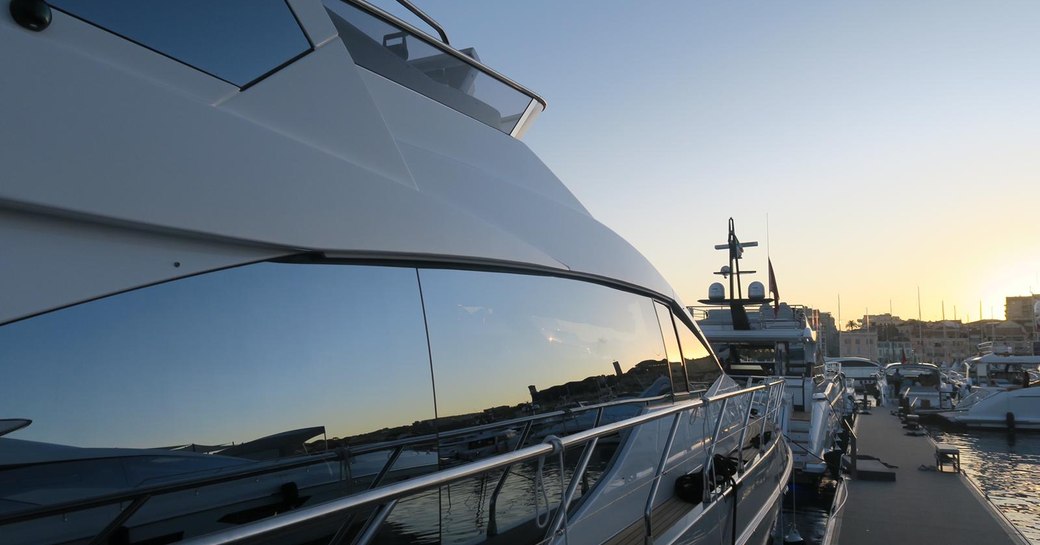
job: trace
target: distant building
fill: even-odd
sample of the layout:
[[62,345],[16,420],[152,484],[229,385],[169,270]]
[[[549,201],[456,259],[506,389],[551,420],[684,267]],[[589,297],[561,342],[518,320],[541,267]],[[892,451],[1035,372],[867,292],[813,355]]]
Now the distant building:
[[1005,312],[1006,320],[1024,324],[1033,324],[1034,320],[1034,305],[1040,301],[1040,295],[1031,295],[1029,296],[1012,296],[1006,297]]
[[905,356],[908,362],[913,360],[914,353],[912,343],[907,340],[902,340],[898,341],[878,341],[878,362],[885,363],[901,362]]
[[884,314],[866,315],[863,316],[863,321],[864,327],[874,328],[874,327],[891,325],[896,326],[903,325],[906,321],[889,313]]
[[867,358],[873,360],[878,360],[878,342],[877,333],[874,329],[870,331],[864,330],[841,331],[840,338],[840,357],[850,357],[854,356]]
[[834,317],[830,312],[820,312],[819,335],[827,357],[835,357],[840,355],[839,340],[839,334]]

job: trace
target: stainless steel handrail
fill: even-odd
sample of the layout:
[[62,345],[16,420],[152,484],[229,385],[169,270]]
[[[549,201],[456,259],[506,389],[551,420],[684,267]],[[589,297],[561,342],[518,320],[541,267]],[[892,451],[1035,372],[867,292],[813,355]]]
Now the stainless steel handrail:
[[[363,533],[366,538],[373,536],[400,498],[483,473],[557,453],[562,449],[584,444],[585,448],[562,498],[562,504],[549,527],[549,537],[566,525],[566,512],[587,469],[590,458],[599,438],[618,433],[646,423],[671,416],[675,419],[655,477],[655,485],[646,505],[652,507],[682,412],[722,402],[718,424],[712,438],[712,452],[718,440],[728,400],[741,396],[749,396],[749,406],[758,392],[768,390],[768,398],[773,398],[774,390],[783,388],[783,380],[744,389],[675,403],[617,422],[601,425],[604,409],[609,407],[653,403],[669,396],[614,401],[566,411],[560,411],[449,432],[448,437],[506,425],[525,424],[525,437],[534,422],[591,410],[597,411],[593,428],[571,434],[552,443],[543,443],[520,449],[520,442],[514,451],[384,486],[378,486],[405,446],[433,440],[437,436],[421,436],[353,449],[343,448],[306,459],[259,469],[194,479],[57,505],[0,517],[0,524],[7,524],[124,501],[132,501],[96,538],[105,538],[134,514],[144,503],[158,495],[340,459],[348,459],[351,454],[393,449],[393,453],[377,475],[369,490],[312,507],[300,509],[239,527],[206,535],[189,541],[193,543],[227,543],[258,536],[321,517],[346,513],[359,507],[382,505],[365,526]],[[768,409],[762,418],[763,428],[777,421]],[[338,537],[352,519],[346,518]],[[741,427],[746,429],[748,417]]]
[[391,24],[409,32],[430,45],[455,58],[474,67],[513,89],[524,94],[541,104],[543,111],[547,106],[546,101],[539,95],[504,75],[478,61],[439,41],[430,36],[424,31],[397,17],[363,0],[341,0]]
[[[629,405],[644,405],[670,399],[669,394],[651,397],[616,400],[572,409],[562,410],[476,426],[377,443],[345,447],[261,468],[247,468],[201,477],[187,478],[167,483],[76,500],[0,515],[0,526],[38,518],[74,512],[102,506],[130,501],[131,505],[118,515],[116,520],[124,521],[141,507],[143,503],[156,496],[255,477],[328,462],[348,460],[353,456],[388,450],[393,451],[369,487],[374,489],[389,471],[403,450],[407,447],[499,428],[524,424],[525,428],[538,421],[546,421],[589,411],[601,411],[606,408]],[[522,438],[517,446],[524,444]],[[599,413],[596,422],[602,417]]]
[[[584,444],[650,422],[721,401],[720,420],[729,399],[777,387],[782,388],[783,380],[740,390],[694,400],[680,402],[658,410],[569,435],[552,443],[542,443],[503,454],[402,481],[317,505],[288,512],[266,519],[187,540],[182,543],[197,545],[211,545],[233,543],[241,540],[254,538],[313,520],[372,505],[387,505],[394,500],[498,469],[557,453],[562,449]],[[581,477],[576,471],[572,476],[572,481]],[[575,488],[568,485],[568,490]]]
[[444,29],[431,17],[408,0],[397,0],[398,3],[407,9],[438,32],[441,40],[444,44],[449,46],[451,45]]

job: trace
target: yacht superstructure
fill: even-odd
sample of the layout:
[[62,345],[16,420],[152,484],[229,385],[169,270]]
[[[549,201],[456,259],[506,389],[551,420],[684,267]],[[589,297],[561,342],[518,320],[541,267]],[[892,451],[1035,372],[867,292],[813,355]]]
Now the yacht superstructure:
[[776,380],[744,388],[729,378],[671,287],[643,256],[593,216],[519,139],[545,105],[544,99],[482,64],[474,49],[456,50],[362,0],[268,0],[158,3],[15,0],[0,20],[4,180],[0,187],[0,361],[6,379],[0,387],[0,540],[4,543],[556,543],[701,542],[766,543],[793,462],[780,430],[784,383]]
[[817,349],[817,334],[813,311],[804,307],[794,306],[767,298],[764,286],[759,282],[749,283],[745,297],[740,276],[756,272],[740,269],[744,248],[757,246],[757,242],[740,242],[735,233],[734,221],[730,219],[727,243],[714,246],[729,253],[729,264],[716,273],[729,281],[729,297],[722,283],[714,283],[709,289],[709,298],[698,301],[703,305],[690,308],[707,339],[718,355],[726,372],[738,380],[784,380],[787,406],[785,417],[785,432],[792,444],[796,472],[812,475],[822,474],[827,468],[825,454],[835,450],[836,437],[843,432],[842,419],[851,415],[852,407],[843,379],[836,368],[825,368],[822,350]]

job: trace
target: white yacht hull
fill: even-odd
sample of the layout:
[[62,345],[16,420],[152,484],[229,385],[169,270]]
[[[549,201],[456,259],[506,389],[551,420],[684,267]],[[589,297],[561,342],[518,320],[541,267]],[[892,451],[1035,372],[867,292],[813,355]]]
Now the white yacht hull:
[[963,411],[953,411],[941,413],[938,415],[951,423],[972,428],[1007,429],[1013,425],[1014,429],[1040,429],[1040,388],[1029,387],[998,391],[979,401]]

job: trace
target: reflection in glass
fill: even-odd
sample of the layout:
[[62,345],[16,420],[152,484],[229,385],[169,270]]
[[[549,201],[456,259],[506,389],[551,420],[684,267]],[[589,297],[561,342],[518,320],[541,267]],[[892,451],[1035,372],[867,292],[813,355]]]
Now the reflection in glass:
[[[445,52],[418,36],[388,23],[340,0],[325,0],[325,4],[340,36],[356,64],[407,87],[423,95],[499,130],[510,134],[533,98],[512,88],[476,67]],[[461,52],[479,61],[474,49],[466,49]]]
[[437,390],[438,419],[444,430],[624,398],[670,394],[664,348],[653,304],[649,299],[588,283],[548,277],[465,271],[420,270]]
[[665,344],[672,381],[673,391],[677,393],[689,391],[689,386],[676,334],[675,326],[673,325],[671,311],[664,305],[655,301],[655,306]]
[[[665,349],[652,300],[590,283],[551,277],[453,270],[420,270],[437,394],[438,423],[441,434],[439,457],[444,467],[544,441],[550,435],[562,436],[639,414],[647,403],[671,393]],[[535,463],[513,466],[505,476],[484,476],[444,488],[441,494],[479,506],[476,525],[472,517],[453,526],[451,515],[442,506],[442,539],[448,541],[496,535],[513,538],[539,535],[533,518]],[[579,497],[588,493],[609,465],[623,438],[619,435],[602,439],[594,453],[588,474],[578,490]],[[547,463],[544,481],[552,502],[559,499],[560,467]],[[581,450],[567,451],[563,473],[569,480]],[[634,403],[597,408],[603,404],[627,400]]]
[[[1,526],[6,543],[66,543],[94,536],[146,487],[166,487],[125,523],[125,542],[169,542],[243,524],[421,474],[491,456],[628,417],[671,400],[670,368],[681,348],[692,382],[719,374],[711,354],[680,323],[680,348],[664,313],[650,299],[585,282],[549,277],[486,272],[322,264],[261,263],[177,280],[60,310],[0,327],[0,359],[5,365],[5,381],[0,384],[0,418],[26,417],[34,422],[0,437],[0,516],[105,494],[124,494],[117,503]],[[379,543],[463,543],[497,536],[503,543],[535,542],[542,534],[535,520],[535,497],[544,492],[554,509],[561,481],[574,473],[580,449],[566,451],[563,465],[522,463],[402,499],[376,538]],[[601,438],[572,505],[576,509],[610,467],[629,433]],[[336,521],[316,520],[283,537],[284,543],[308,543],[345,525],[349,541],[373,509],[366,507]],[[695,373],[703,358],[714,372]]]
[[[196,535],[375,486],[437,469],[432,381],[415,269],[263,263],[174,281],[61,310],[0,328],[0,359],[5,365],[5,379],[0,385],[4,417],[23,416],[34,423],[0,438],[0,514],[103,494],[260,471],[260,475],[158,496],[127,522],[133,541],[162,538],[171,532]],[[47,543],[47,534],[26,532],[28,543]],[[92,524],[96,533],[112,516]]]
[[679,338],[691,391],[706,391],[722,373],[721,369],[716,359],[707,347],[681,319],[675,318],[675,323]]
[[142,2],[134,0],[49,0],[50,5],[70,14],[221,79],[243,87],[311,49],[309,43],[285,0],[175,0]]

